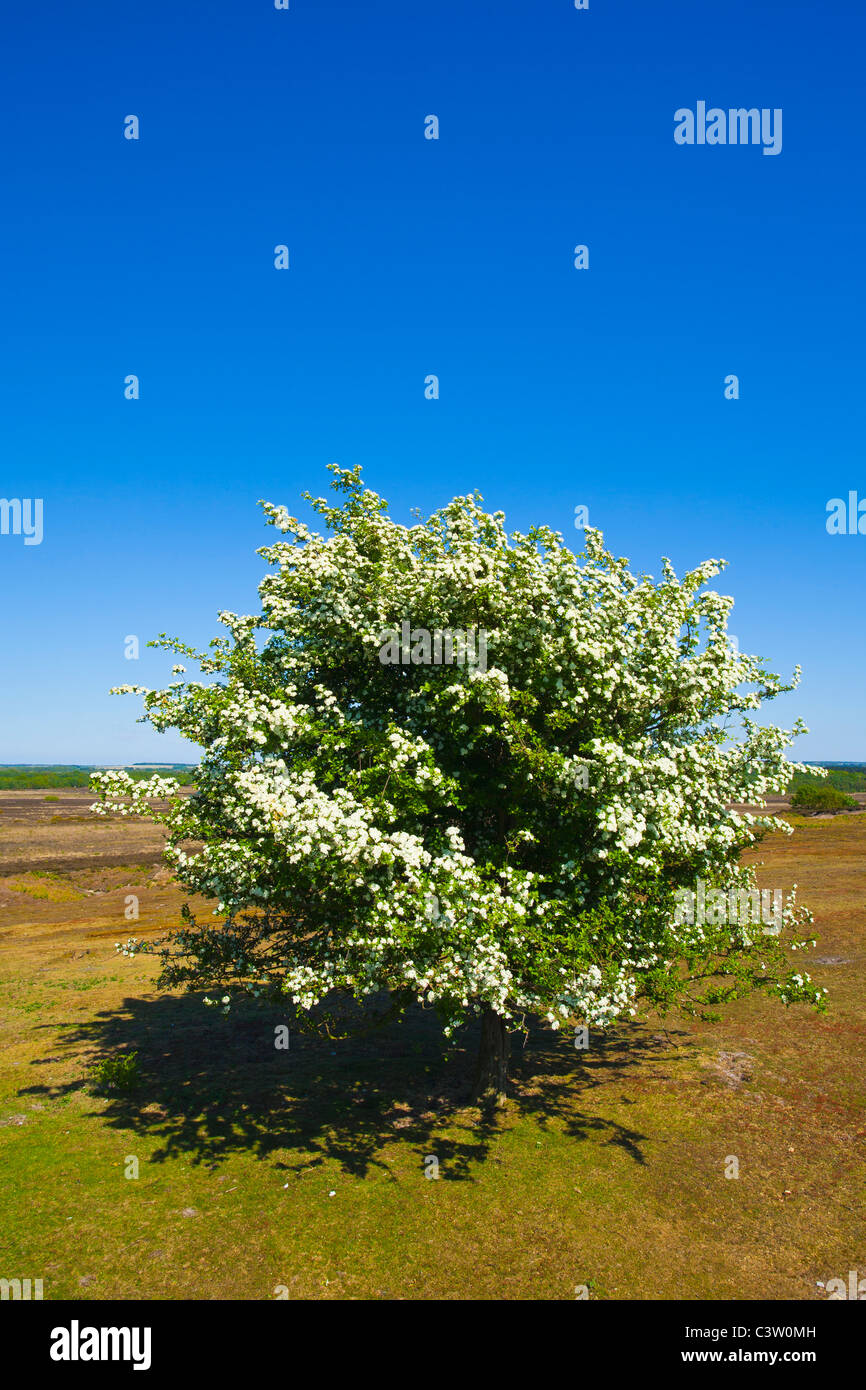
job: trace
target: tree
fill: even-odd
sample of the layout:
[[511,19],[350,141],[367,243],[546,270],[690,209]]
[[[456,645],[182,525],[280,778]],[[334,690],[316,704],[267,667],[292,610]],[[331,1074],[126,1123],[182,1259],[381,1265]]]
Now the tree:
[[821,812],[835,814],[842,810],[858,810],[858,803],[856,799],[832,786],[820,785],[818,786],[798,786],[791,797],[790,805],[792,810],[801,810],[817,814]]
[[[214,990],[226,1009],[239,993],[278,999],[316,1020],[329,999],[386,994],[396,1012],[415,1002],[439,1011],[446,1034],[480,1014],[482,1032],[474,1099],[504,1098],[510,1028],[527,1013],[556,1029],[570,1023],[602,1028],[644,1004],[703,1012],[752,988],[823,1008],[822,994],[803,973],[792,974],[782,940],[751,922],[689,922],[677,906],[696,880],[734,894],[755,882],[738,855],[773,819],[724,809],[788,787],[794,769],[784,755],[795,733],[757,725],[749,715],[790,685],[735,649],[725,631],[732,600],[704,587],[725,562],[708,561],[678,580],[667,559],[658,584],[605,551],[601,533],[587,528],[580,558],[544,525],[508,536],[503,513],[486,514],[478,494],[461,497],[408,528],[389,518],[386,504],[352,472],[331,465],[341,505],[306,496],[331,533],[321,537],[277,505],[261,504],[281,538],[257,552],[269,563],[257,616],[219,615],[228,632],[202,654],[163,634],[155,644],[198,663],[208,682],[188,679],[182,664],[165,690],[143,691],[146,718],[159,730],[176,729],[203,748],[194,795],[184,799],[160,776],[138,783],[114,771],[96,778],[102,813],[149,814],[166,826],[168,856],[182,884],[217,900],[216,923],[199,923],[187,907],[182,928],[156,944],[129,940],[124,951],[160,950],[162,986]],[[797,940],[812,918],[789,897],[783,935]],[[722,726],[734,715],[742,720],[738,742]]]

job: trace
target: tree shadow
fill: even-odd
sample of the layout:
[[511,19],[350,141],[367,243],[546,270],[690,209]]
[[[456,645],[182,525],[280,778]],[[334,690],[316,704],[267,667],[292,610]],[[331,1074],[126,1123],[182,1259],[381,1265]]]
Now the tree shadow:
[[[295,1180],[329,1160],[336,1160],[345,1172],[362,1177],[376,1167],[398,1181],[389,1161],[389,1144],[413,1145],[420,1168],[435,1155],[441,1180],[466,1180],[487,1157],[494,1138],[515,1114],[533,1116],[542,1130],[556,1124],[577,1141],[604,1135],[642,1165],[645,1134],[581,1109],[580,1097],[662,1057],[668,1066],[683,1062],[685,1033],[666,1039],[640,1023],[593,1035],[590,1051],[578,1053],[567,1036],[531,1021],[525,1033],[513,1034],[509,1109],[480,1109],[467,1104],[479,1026],[466,1026],[458,1040],[444,1040],[435,1012],[414,1007],[401,1019],[367,1036],[338,1041],[298,1032],[286,1011],[250,1003],[225,1016],[203,1007],[200,995],[129,997],[116,1009],[104,1010],[91,1020],[61,1024],[63,1056],[94,1060],[137,1053],[140,1081],[130,1092],[95,1087],[86,1076],[62,1085],[30,1084],[20,1094],[52,1099],[96,1090],[102,1099],[92,1112],[117,1129],[132,1130],[158,1144],[150,1160],[158,1164],[180,1155],[194,1163],[216,1166],[238,1151],[269,1160]],[[289,1048],[275,1046],[281,1024],[289,1027]]]

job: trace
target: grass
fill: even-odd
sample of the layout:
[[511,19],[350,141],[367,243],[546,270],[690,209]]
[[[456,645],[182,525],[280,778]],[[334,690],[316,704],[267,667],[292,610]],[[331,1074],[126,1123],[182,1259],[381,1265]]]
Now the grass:
[[6,886],[14,892],[25,894],[34,898],[47,900],[56,903],[77,901],[82,895],[66,880],[60,875],[46,871],[34,870],[27,874],[14,878],[7,879]]
[[[408,1298],[572,1299],[583,1284],[592,1299],[823,1298],[817,1283],[866,1265],[863,1092],[866,1022],[862,902],[866,885],[866,816],[806,820],[791,839],[770,835],[760,847],[762,885],[785,886],[796,880],[815,913],[820,943],[807,969],[830,990],[831,1012],[824,1017],[754,999],[738,1002],[718,1024],[651,1019],[592,1036],[588,1053],[539,1026],[516,1038],[511,1100],[505,1112],[492,1116],[465,1104],[475,1038],[444,1043],[430,1014],[419,1011],[377,1037],[336,1044],[291,1033],[287,1052],[273,1047],[277,1013],[252,1008],[216,1018],[195,995],[156,995],[152,958],[117,959],[114,940],[158,932],[177,919],[180,895],[133,861],[99,869],[91,863],[62,874],[72,897],[33,901],[29,917],[5,911],[0,984],[0,1242],[4,1277],[44,1277],[46,1299],[203,1298]],[[130,928],[122,913],[130,875],[144,878],[141,921]],[[739,1158],[739,1179],[724,1177],[731,1155]],[[118,853],[135,828],[117,825]],[[438,1159],[438,1181],[424,1176]]]

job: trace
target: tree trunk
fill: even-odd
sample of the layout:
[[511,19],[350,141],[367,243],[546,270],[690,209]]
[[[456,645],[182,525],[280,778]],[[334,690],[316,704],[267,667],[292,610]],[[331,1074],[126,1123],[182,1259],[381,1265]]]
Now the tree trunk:
[[507,1070],[510,1051],[510,1042],[505,1019],[488,1006],[484,1006],[481,1018],[481,1035],[476,1075],[471,1098],[473,1103],[503,1105],[506,1101]]

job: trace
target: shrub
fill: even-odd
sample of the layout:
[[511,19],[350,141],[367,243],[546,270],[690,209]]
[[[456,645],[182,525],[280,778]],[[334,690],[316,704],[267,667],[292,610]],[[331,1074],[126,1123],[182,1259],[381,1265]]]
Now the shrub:
[[791,797],[791,809],[817,813],[826,812],[834,814],[847,809],[855,809],[859,806],[857,801],[836,788],[828,785],[799,786]]
[[129,1052],[114,1057],[104,1058],[90,1070],[90,1079],[94,1090],[121,1091],[127,1092],[135,1088],[140,1082],[140,1076],[137,1052]]

